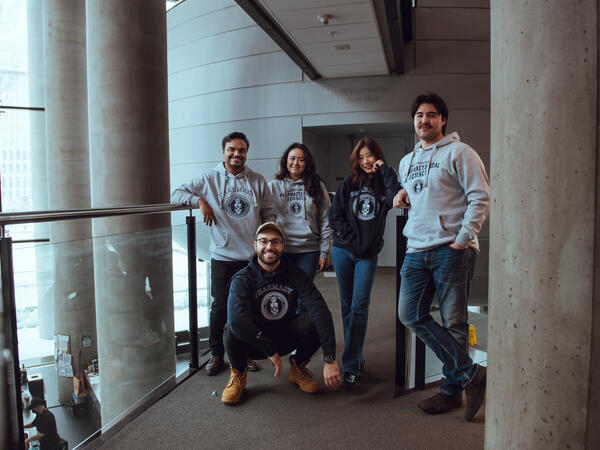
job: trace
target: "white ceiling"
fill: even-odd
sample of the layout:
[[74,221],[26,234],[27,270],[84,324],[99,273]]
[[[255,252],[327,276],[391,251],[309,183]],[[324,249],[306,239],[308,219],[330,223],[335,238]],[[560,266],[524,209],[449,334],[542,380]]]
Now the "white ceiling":
[[[271,16],[322,76],[328,78],[345,76],[387,75],[389,72],[372,1],[364,0],[259,0],[260,4]],[[327,25],[322,25],[317,16],[327,14],[332,16]],[[350,49],[337,50],[334,46],[345,45]]]

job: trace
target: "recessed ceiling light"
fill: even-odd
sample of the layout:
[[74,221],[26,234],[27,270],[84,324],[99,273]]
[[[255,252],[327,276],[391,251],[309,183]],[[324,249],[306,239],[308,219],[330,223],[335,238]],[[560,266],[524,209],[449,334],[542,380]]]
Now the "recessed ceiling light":
[[318,15],[317,18],[320,22],[321,24],[326,25],[330,22],[328,21],[331,20],[334,16],[330,14],[320,14],[322,15]]

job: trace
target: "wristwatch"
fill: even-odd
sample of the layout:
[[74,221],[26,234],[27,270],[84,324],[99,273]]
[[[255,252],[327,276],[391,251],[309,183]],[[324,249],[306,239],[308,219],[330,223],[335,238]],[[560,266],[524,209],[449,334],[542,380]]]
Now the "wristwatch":
[[335,361],[336,359],[335,355],[328,355],[324,356],[324,362],[327,363],[331,363]]

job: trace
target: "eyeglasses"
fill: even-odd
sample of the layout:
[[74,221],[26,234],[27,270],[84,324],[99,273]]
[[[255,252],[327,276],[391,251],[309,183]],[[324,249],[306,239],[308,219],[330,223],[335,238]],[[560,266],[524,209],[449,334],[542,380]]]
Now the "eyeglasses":
[[282,244],[283,242],[283,240],[276,238],[272,239],[260,238],[257,240],[261,245],[265,246],[269,244],[267,243],[271,243],[274,246],[278,246]]

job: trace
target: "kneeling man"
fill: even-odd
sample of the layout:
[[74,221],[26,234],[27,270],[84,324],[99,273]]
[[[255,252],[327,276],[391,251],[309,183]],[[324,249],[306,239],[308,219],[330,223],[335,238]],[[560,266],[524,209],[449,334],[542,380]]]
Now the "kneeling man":
[[[331,314],[321,294],[303,271],[282,257],[284,245],[284,234],[279,225],[273,222],[266,222],[258,228],[254,241],[255,255],[246,267],[241,270],[232,278],[228,300],[228,319],[224,334],[224,346],[231,365],[231,377],[221,396],[224,404],[238,404],[246,384],[248,359],[268,359],[275,368],[275,377],[279,377],[282,370],[281,356],[296,350],[296,354],[290,357],[289,381],[307,393],[319,392],[319,385],[306,366],[312,356],[319,347],[323,348],[324,362],[323,377],[328,388],[337,389],[341,381],[335,354],[336,347],[334,328]],[[301,298],[306,312],[297,314],[297,298]]]

